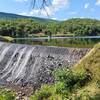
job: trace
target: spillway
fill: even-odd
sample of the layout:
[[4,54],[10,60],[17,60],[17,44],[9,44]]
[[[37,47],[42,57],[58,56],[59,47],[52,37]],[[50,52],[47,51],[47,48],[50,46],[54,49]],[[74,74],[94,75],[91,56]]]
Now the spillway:
[[33,85],[34,86],[39,86],[44,83],[51,83],[54,81],[52,75],[52,71],[58,68],[64,67],[65,66],[69,67],[72,66],[80,60],[89,50],[90,49],[83,49],[69,48],[59,47],[41,46],[33,46],[27,45],[15,44],[0,42],[0,83],[5,83],[10,82],[14,84],[19,84],[28,83]]

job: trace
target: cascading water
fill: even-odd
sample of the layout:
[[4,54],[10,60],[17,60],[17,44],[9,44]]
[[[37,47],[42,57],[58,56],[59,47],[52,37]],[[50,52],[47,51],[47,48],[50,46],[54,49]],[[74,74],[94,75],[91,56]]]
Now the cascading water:
[[34,86],[39,86],[43,83],[53,82],[52,71],[57,68],[65,66],[71,66],[77,62],[81,58],[90,50],[88,49],[81,49],[57,47],[38,46],[31,46],[27,45],[13,44],[8,43],[0,42],[0,81],[4,81],[4,83],[9,82],[16,84],[29,83],[33,85]]

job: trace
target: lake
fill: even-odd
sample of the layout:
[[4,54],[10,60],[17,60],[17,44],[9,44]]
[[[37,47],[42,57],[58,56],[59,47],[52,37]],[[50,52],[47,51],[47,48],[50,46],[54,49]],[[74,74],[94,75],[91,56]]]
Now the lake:
[[88,48],[92,48],[96,43],[100,42],[100,36],[84,36],[82,37],[79,36],[75,37],[53,37],[49,38],[51,37],[47,37],[33,38],[15,38],[13,42],[15,43],[22,44],[38,45],[50,46],[54,46],[67,47],[74,47],[85,48],[83,47]]

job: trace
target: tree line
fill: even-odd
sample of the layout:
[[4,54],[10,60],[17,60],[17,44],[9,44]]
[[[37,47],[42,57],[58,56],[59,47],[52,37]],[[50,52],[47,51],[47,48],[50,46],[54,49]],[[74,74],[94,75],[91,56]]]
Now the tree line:
[[71,36],[73,33],[73,36],[99,36],[100,34],[100,22],[99,20],[89,19],[83,19],[75,18],[77,19],[72,19],[65,21],[44,22],[41,22],[30,19],[6,19],[8,20],[4,19],[0,20],[0,35],[3,36],[8,36],[16,38],[17,37],[29,37],[27,36],[37,34],[41,33],[45,35],[52,35],[57,36],[59,34],[62,36],[68,36],[66,35]]

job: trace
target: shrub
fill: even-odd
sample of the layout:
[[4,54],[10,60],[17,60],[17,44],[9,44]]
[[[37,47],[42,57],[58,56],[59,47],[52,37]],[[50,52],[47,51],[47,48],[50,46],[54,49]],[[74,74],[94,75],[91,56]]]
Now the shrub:
[[55,94],[60,94],[64,96],[62,97],[68,97],[69,93],[69,92],[66,88],[66,87],[65,83],[61,82],[57,82],[54,86],[55,90]]
[[74,72],[70,69],[59,69],[54,72],[55,80],[58,82],[64,82],[62,83],[66,85],[65,86],[66,90],[70,91],[70,92],[76,88],[84,86],[87,82],[88,84],[89,79],[90,79],[88,74],[86,72],[80,73],[76,73]]
[[40,89],[41,90],[37,90],[33,96],[32,95],[31,100],[47,100],[47,98],[48,98],[52,95],[54,90],[53,89],[51,86],[47,85],[43,85]]
[[71,89],[73,85],[74,83],[75,85],[74,78],[72,71],[68,69],[59,69],[54,72],[55,80],[58,82],[63,82],[65,85],[66,90],[67,89]]
[[74,77],[76,81],[75,85],[73,86],[76,88],[80,88],[86,85],[91,79],[90,75],[88,74],[86,73],[88,72],[81,72],[75,73],[77,72],[72,72],[74,73]]
[[56,94],[52,95],[52,96],[47,99],[49,100],[65,100],[65,99],[62,95],[58,94]]
[[15,94],[13,92],[5,90],[0,90],[0,100],[15,100]]

